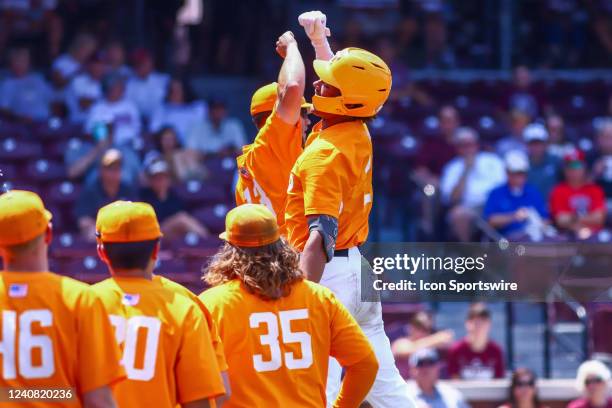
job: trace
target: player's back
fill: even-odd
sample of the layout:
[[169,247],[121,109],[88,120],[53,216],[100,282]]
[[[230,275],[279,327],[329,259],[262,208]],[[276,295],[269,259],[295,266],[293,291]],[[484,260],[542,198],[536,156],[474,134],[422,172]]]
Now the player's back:
[[[234,280],[203,292],[200,297],[206,304],[218,325],[228,361],[232,394],[225,407],[325,407],[325,388],[329,355],[337,355],[348,364],[353,363],[369,351],[369,345],[346,310],[340,306],[331,292],[326,288],[308,281],[302,281],[293,285],[289,296],[267,301],[247,291],[240,281]],[[342,341],[332,342],[336,337]]]
[[284,223],[284,211],[287,190],[291,168],[302,151],[302,129],[299,121],[295,124],[287,124],[279,116],[274,109],[263,126],[259,130],[253,143],[243,147],[243,153],[237,159],[239,174],[235,195],[237,205],[248,203],[263,204],[276,215],[278,224],[282,227]]
[[224,390],[204,317],[196,304],[188,298],[164,286],[157,280],[149,280],[142,278],[111,278],[92,286],[93,290],[100,295],[109,314],[110,320],[116,330],[116,338],[123,352],[122,363],[129,378],[115,387],[113,391],[119,406],[134,407],[173,407],[180,404],[223,394]]
[[[121,379],[123,375],[119,365],[119,351],[112,341],[112,332],[107,322],[102,303],[86,284],[48,272],[0,272],[0,302],[2,333],[1,352],[3,361],[0,387],[25,388],[72,388],[77,397],[68,402],[57,402],[47,404],[55,407],[68,406],[73,407],[82,406],[78,396]],[[17,406],[48,406],[40,402],[30,404],[21,401]]]

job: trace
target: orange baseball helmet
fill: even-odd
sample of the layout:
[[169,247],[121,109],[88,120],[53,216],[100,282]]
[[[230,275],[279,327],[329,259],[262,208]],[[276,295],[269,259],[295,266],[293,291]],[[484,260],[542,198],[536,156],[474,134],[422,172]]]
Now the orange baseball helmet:
[[339,89],[342,95],[335,97],[326,97],[315,95],[312,101],[316,111],[346,116],[363,117],[370,117],[375,115],[382,107],[389,95],[392,83],[392,77],[390,69],[382,59],[371,52],[358,48],[347,48],[340,51],[329,61],[317,60],[313,62],[314,70],[322,81]]
[[[277,99],[278,87],[278,83],[274,82],[263,86],[256,90],[252,97],[250,108],[251,117],[263,112],[272,111]],[[313,106],[305,101],[306,100],[302,97],[301,107],[309,109]]]

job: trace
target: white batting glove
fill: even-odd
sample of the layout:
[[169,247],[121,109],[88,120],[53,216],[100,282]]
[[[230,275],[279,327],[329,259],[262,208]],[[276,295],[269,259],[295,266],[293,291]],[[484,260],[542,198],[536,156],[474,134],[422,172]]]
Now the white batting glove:
[[298,22],[304,29],[306,34],[309,38],[316,52],[316,59],[328,60],[333,57],[333,53],[326,38],[331,35],[330,29],[326,25],[327,16],[320,11],[316,10],[303,13],[298,17]]
[[316,10],[303,13],[298,17],[298,21],[301,26],[304,27],[306,34],[311,41],[320,41],[331,35],[329,28],[326,27],[326,22],[327,18],[325,14],[320,11]]

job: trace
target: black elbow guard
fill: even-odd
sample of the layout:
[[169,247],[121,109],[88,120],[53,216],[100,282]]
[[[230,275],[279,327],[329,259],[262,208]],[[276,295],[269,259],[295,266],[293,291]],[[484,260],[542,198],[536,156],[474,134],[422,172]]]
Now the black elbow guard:
[[327,262],[330,262],[333,258],[335,250],[338,233],[338,220],[332,216],[326,215],[309,216],[308,218],[309,232],[318,231],[323,238],[323,248],[327,258]]

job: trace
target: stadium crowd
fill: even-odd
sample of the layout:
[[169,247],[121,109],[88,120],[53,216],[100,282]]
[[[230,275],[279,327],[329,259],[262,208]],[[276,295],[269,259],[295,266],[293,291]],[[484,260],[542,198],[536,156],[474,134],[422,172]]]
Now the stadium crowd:
[[[481,219],[499,234],[511,240],[596,240],[608,243],[612,209],[612,81],[593,81],[588,83],[534,81],[526,65],[515,67],[512,81],[477,81],[467,84],[438,81],[410,81],[412,67],[456,67],[471,63],[456,57],[466,55],[478,62],[478,49],[463,55],[456,38],[448,39],[447,31],[463,10],[455,10],[455,19],[446,1],[401,2],[402,18],[396,25],[402,35],[396,43],[383,34],[368,42],[368,27],[358,23],[373,11],[357,8],[359,2],[340,2],[355,11],[338,43],[369,45],[391,66],[395,84],[387,107],[371,124],[376,154],[374,179],[384,216],[376,226],[386,228],[407,211],[413,212],[407,220],[418,233],[404,236],[437,241],[470,241],[482,239],[484,228],[476,222]],[[94,32],[74,32],[66,49],[67,13],[53,1],[46,1],[41,15],[0,7],[0,51],[5,57],[7,71],[0,81],[0,168],[7,188],[20,187],[45,192],[61,220],[57,226],[90,242],[95,241],[95,217],[99,208],[118,199],[147,201],[155,208],[166,240],[205,239],[222,230],[225,213],[233,204],[232,184],[236,169],[234,158],[256,133],[230,114],[223,94],[204,99],[194,96],[189,76],[169,74],[195,69],[177,69],[178,64],[164,64],[165,71],[157,68],[167,49],[132,47],[109,35],[102,24],[95,24]],[[466,406],[459,392],[437,384],[439,378],[481,379],[506,377],[505,361],[501,347],[489,339],[491,314],[483,304],[474,304],[465,320],[466,338],[455,341],[452,331],[434,332],[431,317],[421,311],[410,321],[409,337],[394,341],[394,356],[408,364],[403,375],[414,379],[413,393],[429,406]],[[612,45],[608,13],[582,26],[580,33],[565,31],[563,23],[577,3],[547,1],[545,9],[555,11],[546,26],[545,58],[532,65],[571,67],[583,60],[580,51],[589,23],[608,52],[591,56],[594,66],[610,60]],[[586,395],[571,408],[601,406],[610,372],[588,361],[579,369],[578,382]],[[532,371],[519,369],[514,372],[507,406],[541,407],[535,395],[536,378]],[[251,68],[235,63],[221,47],[209,68],[210,72],[250,72]],[[32,48],[31,42],[11,41],[12,37],[47,38],[48,44]],[[568,36],[575,40],[572,53],[559,54],[559,43]],[[1,22],[16,13],[22,13],[24,25],[5,25]],[[169,21],[159,35],[171,42],[174,22]],[[237,40],[220,31],[215,34],[231,48]],[[604,3],[592,2],[593,11],[605,9]]]

